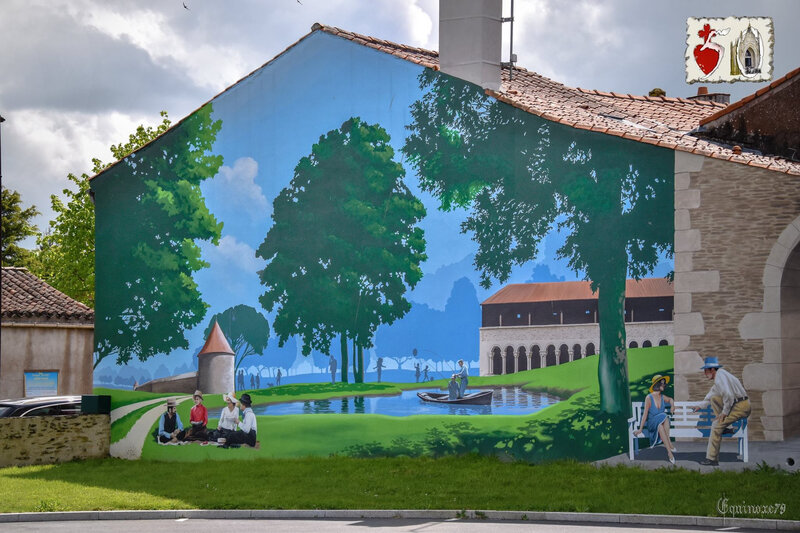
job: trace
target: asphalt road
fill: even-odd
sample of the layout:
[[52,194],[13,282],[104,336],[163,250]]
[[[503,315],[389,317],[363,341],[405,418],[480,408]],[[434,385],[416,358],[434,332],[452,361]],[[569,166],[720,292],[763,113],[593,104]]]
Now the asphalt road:
[[0,533],[13,532],[34,532],[57,533],[75,532],[88,533],[106,533],[110,531],[122,533],[172,533],[205,531],[231,531],[297,533],[322,533],[345,532],[395,533],[408,532],[433,533],[493,533],[499,531],[506,533],[524,532],[585,533],[618,532],[633,533],[684,533],[688,531],[728,531],[733,529],[738,533],[757,530],[734,528],[692,528],[660,526],[648,527],[593,524],[534,523],[526,521],[474,521],[453,519],[444,521],[396,519],[335,520],[331,519],[317,520],[204,519],[182,519],[163,520],[98,520],[84,521],[0,523]]

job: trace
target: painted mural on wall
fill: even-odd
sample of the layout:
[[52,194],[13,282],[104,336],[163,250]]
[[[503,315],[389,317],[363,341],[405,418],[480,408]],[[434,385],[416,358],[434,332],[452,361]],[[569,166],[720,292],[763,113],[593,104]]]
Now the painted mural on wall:
[[[437,455],[471,452],[506,455],[532,461],[561,457],[597,459],[624,452],[631,401],[643,401],[654,374],[672,374],[672,348],[666,336],[629,343],[625,327],[634,320],[626,295],[626,279],[667,277],[672,269],[673,206],[672,151],[555,124],[488,97],[476,86],[318,31],[181,122],[166,134],[93,180],[97,218],[96,388],[110,391],[118,411],[112,415],[112,452],[122,456],[189,460],[232,456],[218,449],[237,447],[236,457],[327,455]],[[573,282],[591,279],[592,300],[581,301],[582,321],[597,331],[564,357],[550,360],[548,343],[508,341],[509,364],[492,365],[493,352],[480,348],[482,331],[503,332],[504,325],[487,324],[480,303],[512,284]],[[539,310],[530,312],[527,326],[512,326],[536,337]],[[668,319],[649,318],[669,326],[670,310],[660,299],[656,306]]]

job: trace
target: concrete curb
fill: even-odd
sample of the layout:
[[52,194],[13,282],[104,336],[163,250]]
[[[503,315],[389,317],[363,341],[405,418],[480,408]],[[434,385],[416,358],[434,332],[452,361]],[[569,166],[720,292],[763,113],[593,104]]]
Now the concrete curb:
[[111,520],[194,519],[383,519],[466,520],[517,521],[668,526],[697,526],[710,528],[733,527],[768,530],[800,530],[800,521],[718,517],[628,514],[524,511],[456,510],[154,510],[126,510],[122,511],[86,511],[31,513],[0,513],[0,523],[19,522]]

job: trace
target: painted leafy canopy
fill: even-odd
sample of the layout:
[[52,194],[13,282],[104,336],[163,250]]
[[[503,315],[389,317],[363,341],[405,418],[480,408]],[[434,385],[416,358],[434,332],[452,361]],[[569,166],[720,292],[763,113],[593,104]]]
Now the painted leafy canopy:
[[474,263],[481,273],[483,286],[490,286],[492,279],[507,280],[513,267],[537,258],[542,240],[555,223],[567,232],[566,242],[555,255],[567,259],[574,270],[584,272],[598,293],[601,335],[599,375],[602,407],[608,413],[626,413],[630,408],[625,350],[624,305],[626,276],[639,278],[652,272],[662,251],[671,256],[673,239],[672,162],[670,151],[605,135],[577,130],[547,121],[486,96],[478,87],[428,69],[419,77],[425,95],[411,107],[413,120],[403,151],[420,176],[421,187],[440,199],[442,209],[469,207],[470,213],[462,227],[480,246]]
[[357,118],[351,118],[338,129],[323,135],[313,147],[310,155],[301,159],[290,184],[274,201],[273,225],[256,254],[268,261],[260,276],[266,291],[259,299],[266,310],[278,309],[273,325],[282,345],[292,334],[301,336],[304,355],[315,349],[328,354],[334,336],[353,340],[358,348],[370,347],[376,327],[384,323],[391,323],[411,308],[404,295],[407,286],[413,287],[423,276],[419,264],[426,258],[423,231],[415,225],[425,214],[424,206],[411,193],[403,181],[404,169],[394,160],[388,134],[379,125],[367,125]]
[[97,292],[103,294],[96,307],[96,363],[114,353],[118,364],[123,364],[135,357],[143,361],[154,355],[189,346],[182,332],[200,323],[206,312],[207,305],[203,300],[192,277],[193,273],[208,265],[201,258],[196,239],[218,242],[222,227],[206,206],[200,187],[201,181],[215,175],[222,163],[222,157],[210,152],[222,122],[211,120],[212,107],[209,103],[148,146],[129,156],[91,184],[98,200],[96,208],[97,219],[104,221],[97,226],[97,247],[104,252],[97,259]]

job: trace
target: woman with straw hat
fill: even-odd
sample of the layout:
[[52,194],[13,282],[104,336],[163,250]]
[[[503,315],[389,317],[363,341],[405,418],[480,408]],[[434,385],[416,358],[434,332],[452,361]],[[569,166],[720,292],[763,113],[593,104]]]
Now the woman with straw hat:
[[634,432],[634,436],[639,436],[643,434],[649,438],[651,443],[651,448],[663,442],[667,451],[669,463],[675,464],[674,452],[675,448],[670,441],[669,432],[669,417],[665,410],[668,403],[674,411],[674,403],[673,399],[663,394],[663,392],[670,380],[669,376],[658,374],[651,379],[650,393],[646,398],[640,428]]

